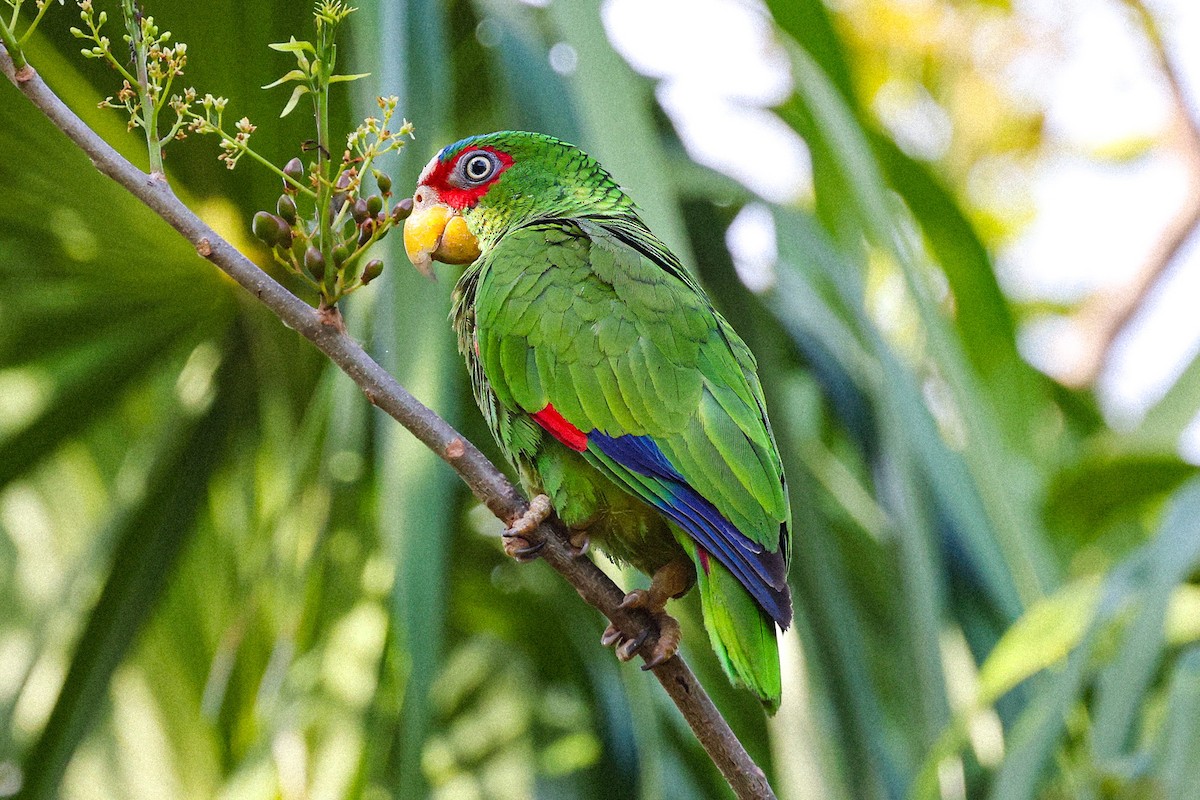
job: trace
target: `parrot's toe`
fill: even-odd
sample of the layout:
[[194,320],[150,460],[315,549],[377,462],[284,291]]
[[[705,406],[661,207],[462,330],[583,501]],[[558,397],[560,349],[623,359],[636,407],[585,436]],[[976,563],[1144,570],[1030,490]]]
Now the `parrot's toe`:
[[647,655],[646,662],[642,667],[643,671],[652,669],[664,663],[674,657],[678,649],[681,637],[681,630],[678,622],[672,617],[664,612],[655,615],[659,628],[659,636],[652,649]]
[[506,554],[520,562],[526,562],[536,559],[545,545],[544,540],[531,541],[531,535],[550,515],[552,508],[549,498],[543,494],[539,494],[530,501],[529,507],[520,517],[516,518],[502,534]]
[[503,539],[504,552],[509,556],[519,562],[525,563],[536,559],[545,545],[544,540],[532,543],[526,538],[505,532]]
[[539,494],[532,498],[526,511],[510,523],[509,528],[504,532],[504,536],[519,537],[526,537],[537,529],[549,516],[553,510],[549,497],[543,494]]
[[644,644],[649,634],[649,630],[645,629],[634,638],[624,640],[617,646],[616,653],[618,659],[623,662],[627,662],[633,659],[637,653]]
[[619,643],[625,638],[623,633],[617,628],[613,624],[609,624],[603,633],[601,639],[601,644],[605,647],[609,647]]
[[569,539],[570,544],[573,549],[572,557],[576,558],[582,558],[587,552],[590,545],[590,537],[587,530],[579,530],[572,533]]
[[[645,658],[644,670],[650,670],[670,660],[677,653],[681,637],[681,630],[678,622],[668,614],[662,611],[650,613],[658,629],[658,635],[650,652],[644,654]],[[642,649],[648,640],[651,628],[645,629],[635,637],[629,638],[614,625],[610,623],[603,633],[601,639],[602,646],[608,647],[616,645],[616,655],[620,661],[627,662],[633,659]]]
[[649,591],[640,589],[636,589],[627,593],[617,608],[628,610],[634,608],[649,607],[653,610],[651,604],[651,596]]

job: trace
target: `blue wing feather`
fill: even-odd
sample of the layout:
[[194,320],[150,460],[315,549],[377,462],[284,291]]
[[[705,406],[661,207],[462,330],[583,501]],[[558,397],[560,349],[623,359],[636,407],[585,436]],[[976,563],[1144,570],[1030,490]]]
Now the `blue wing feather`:
[[597,429],[587,434],[588,443],[618,464],[643,476],[654,479],[662,483],[673,500],[660,500],[654,504],[730,571],[770,616],[785,629],[791,622],[791,608],[786,585],[786,563],[781,553],[767,551],[740,531],[710,502],[698,493],[672,465],[651,437],[630,435],[609,437]]

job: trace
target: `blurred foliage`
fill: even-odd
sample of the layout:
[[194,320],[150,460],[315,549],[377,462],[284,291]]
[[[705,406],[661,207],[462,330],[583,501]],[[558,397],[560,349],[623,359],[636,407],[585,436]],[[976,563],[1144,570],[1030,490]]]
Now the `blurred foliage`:
[[[418,128],[393,175],[402,193],[438,146],[466,134],[501,128],[538,129],[579,143],[603,160],[642,205],[647,219],[696,270],[756,353],[793,489],[795,628],[784,636],[785,704],[773,720],[727,684],[707,647],[694,597],[677,604],[688,659],[783,798],[1195,798],[1200,792],[1199,482],[1173,448],[1200,403],[1192,368],[1132,433],[1108,428],[1089,393],[1070,392],[1033,370],[1017,354],[1013,305],[1000,293],[990,253],[1028,214],[1020,202],[997,211],[970,194],[993,165],[1021,162],[1039,141],[1040,111],[1013,103],[968,44],[991,43],[1001,62],[1025,46],[1007,2],[839,2],[836,16],[818,0],[768,0],[773,33],[789,59],[794,91],[775,111],[810,148],[816,201],[810,206],[774,206],[686,157],[647,80],[629,68],[605,38],[598,0],[529,5],[513,0],[371,0],[347,26],[347,69],[373,74],[343,92],[331,114],[347,132],[387,93]],[[658,686],[599,646],[601,619],[545,568],[507,562],[494,536],[499,530],[444,465],[366,403],[348,381],[104,177],[6,83],[0,86],[0,671],[0,796],[298,798],[727,797],[728,790]],[[256,122],[255,146],[280,165],[311,135],[301,113],[277,120],[279,96],[261,91],[289,58],[264,47],[310,26],[306,3],[159,0],[152,12],[190,47],[188,80]],[[404,384],[495,454],[470,401],[445,317],[449,289],[394,266],[347,305],[348,326]],[[279,181],[249,164],[228,172],[210,142],[194,137],[169,147],[165,163],[175,189],[216,228],[270,267],[247,233],[253,212],[274,207]],[[30,61],[75,110],[138,164],[146,157],[115,115],[95,107],[114,87],[103,65],[78,58],[68,9],[52,8],[31,44]],[[739,280],[724,232],[744,208],[756,209],[776,233],[770,289],[755,294]],[[937,141],[913,139],[912,114],[944,135]],[[566,43],[574,61],[553,69],[550,48]],[[388,265],[404,263],[389,238]]]

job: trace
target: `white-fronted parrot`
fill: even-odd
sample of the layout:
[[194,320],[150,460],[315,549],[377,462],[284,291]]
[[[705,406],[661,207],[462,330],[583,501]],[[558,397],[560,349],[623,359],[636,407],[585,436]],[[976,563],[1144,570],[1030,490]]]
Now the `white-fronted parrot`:
[[[662,633],[650,664],[672,657],[679,642],[678,624],[663,612],[666,601],[698,585],[710,641],[731,681],[754,691],[770,712],[778,707],[781,688],[776,626],[786,629],[793,617],[788,583],[790,513],[786,483],[751,351],[716,310],[693,276],[640,219],[634,204],[598,162],[573,145],[536,133],[502,132],[465,139],[442,149],[422,172],[405,229],[406,249],[415,266],[429,274],[432,259],[468,265],[456,285],[451,317],[479,407],[506,457],[535,501],[533,515],[507,532],[506,551],[528,556],[529,542],[520,537],[552,506],[582,550],[590,540],[614,560],[652,575],[650,588],[629,593],[625,602],[656,614]],[[627,661],[641,647],[610,628],[603,638]]]

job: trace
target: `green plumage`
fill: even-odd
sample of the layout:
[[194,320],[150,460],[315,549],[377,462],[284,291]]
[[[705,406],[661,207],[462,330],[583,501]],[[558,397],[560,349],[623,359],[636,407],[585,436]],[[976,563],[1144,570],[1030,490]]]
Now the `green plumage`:
[[[574,147],[537,134],[506,132],[470,139],[447,148],[438,156],[444,163],[466,150],[490,148],[511,158],[511,165],[462,215],[480,244],[481,256],[466,269],[457,286],[452,317],[470,372],[475,397],[500,445],[530,492],[545,492],[567,526],[587,529],[593,541],[612,557],[650,574],[684,554],[694,563],[711,642],[731,680],[752,689],[772,712],[779,704],[780,682],[775,622],[732,572],[700,548],[686,529],[662,509],[683,507],[680,485],[684,482],[744,536],[749,557],[762,564],[786,603],[785,626],[791,615],[782,575],[786,568],[790,515],[781,463],[769,426],[752,354],[680,263],[637,217],[633,204],[596,162]],[[633,438],[659,451],[670,464],[656,473],[612,446],[607,453],[590,442],[582,453],[564,444],[531,417],[549,406],[581,433]]]

